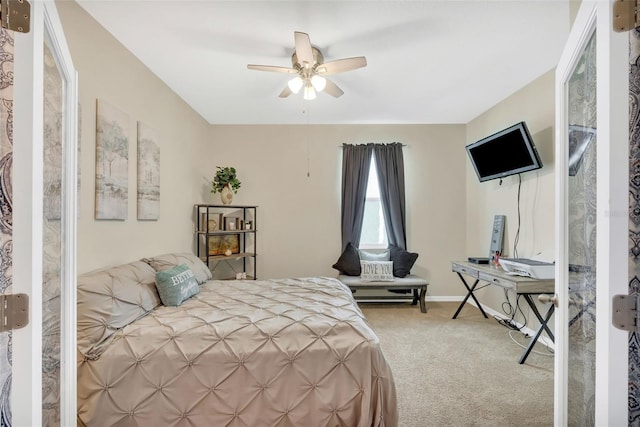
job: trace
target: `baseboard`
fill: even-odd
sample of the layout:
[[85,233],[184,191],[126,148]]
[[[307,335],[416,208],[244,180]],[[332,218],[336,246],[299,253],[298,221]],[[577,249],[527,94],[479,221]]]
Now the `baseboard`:
[[[482,303],[482,307],[487,314],[491,316],[496,317],[507,320],[509,317],[483,304]],[[551,340],[546,334],[542,334],[538,339],[538,342],[544,345],[553,350],[555,349],[555,345]],[[514,322],[519,329],[520,327],[520,332],[524,333],[531,337],[535,335],[536,331],[518,322]],[[477,308],[477,306],[474,301],[468,301],[467,303]]]
[[461,302],[464,298],[460,296],[426,296],[425,301],[428,302]]
[[[425,298],[425,302],[461,302],[463,299],[463,297],[457,296],[430,296],[426,295]],[[378,299],[380,301],[384,301],[385,296],[375,295],[370,295],[372,296],[366,295],[367,300],[374,300]],[[395,299],[405,299],[409,301],[413,300],[413,294],[406,294],[406,296],[399,296]]]

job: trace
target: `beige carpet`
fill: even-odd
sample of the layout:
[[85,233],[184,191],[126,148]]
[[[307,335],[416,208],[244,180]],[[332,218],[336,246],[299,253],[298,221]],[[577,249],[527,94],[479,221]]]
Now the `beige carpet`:
[[[384,353],[392,368],[396,383],[401,427],[456,426],[553,426],[553,358],[544,346],[537,344],[534,350],[543,354],[531,353],[523,366],[517,363],[524,350],[510,338],[508,329],[500,325],[492,318],[484,319],[478,309],[467,304],[455,321],[451,319],[459,303],[439,303],[427,302],[427,313],[421,313],[417,307],[402,303],[359,304],[380,339]],[[512,337],[522,344],[528,344],[528,339],[516,331]]]

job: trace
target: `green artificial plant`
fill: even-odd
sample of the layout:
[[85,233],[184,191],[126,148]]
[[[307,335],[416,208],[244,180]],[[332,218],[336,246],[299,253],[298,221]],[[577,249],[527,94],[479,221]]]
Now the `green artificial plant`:
[[236,170],[234,167],[223,167],[217,166],[217,170],[212,183],[211,193],[222,192],[222,189],[228,184],[230,188],[235,194],[237,191],[241,186],[241,182],[237,179]]

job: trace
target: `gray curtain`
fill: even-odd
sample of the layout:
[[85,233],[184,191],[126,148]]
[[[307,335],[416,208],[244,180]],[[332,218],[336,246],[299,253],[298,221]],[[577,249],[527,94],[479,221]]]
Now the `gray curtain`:
[[389,243],[406,250],[406,213],[405,192],[404,169],[402,143],[393,143],[389,144],[374,144],[374,154],[378,173],[378,177],[382,207]]
[[366,198],[366,191],[373,148],[373,144],[359,145],[343,144],[342,192],[341,224],[342,234],[342,246],[343,252],[348,243],[352,243],[356,248],[359,246],[364,214],[364,210]]

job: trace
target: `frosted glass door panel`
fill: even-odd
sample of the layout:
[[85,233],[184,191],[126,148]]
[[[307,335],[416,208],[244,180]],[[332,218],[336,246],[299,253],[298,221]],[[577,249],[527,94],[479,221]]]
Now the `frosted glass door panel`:
[[596,36],[594,32],[583,50],[567,84],[569,105],[568,118],[568,156],[569,162],[568,193],[568,236],[569,294],[568,311],[568,425],[573,426],[593,426],[595,414],[595,374],[596,280],[596,186],[597,175],[596,164]]

